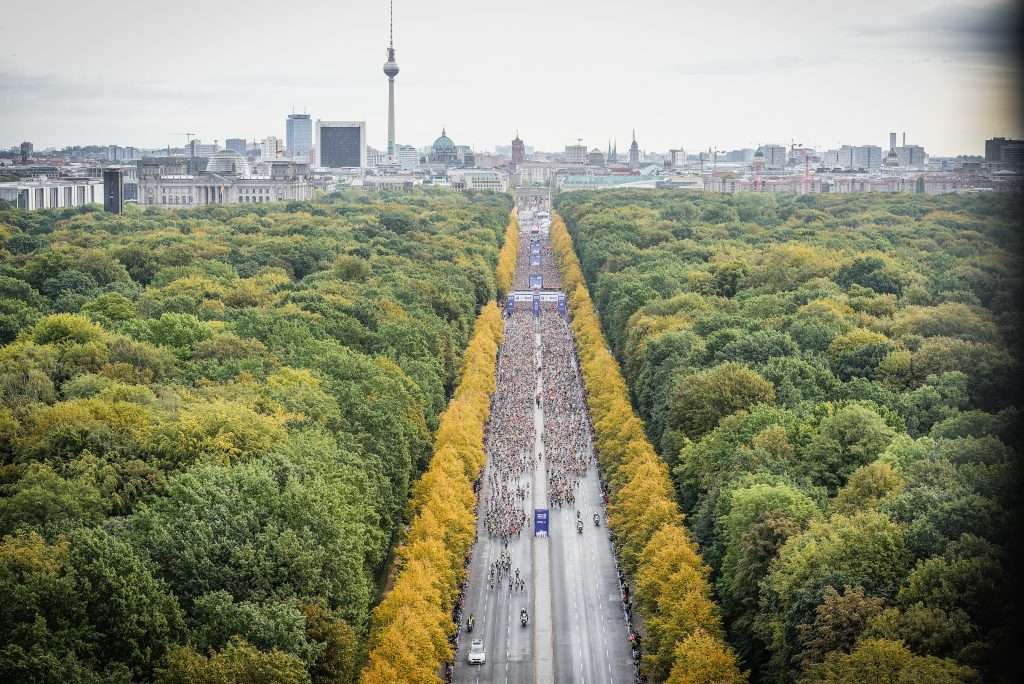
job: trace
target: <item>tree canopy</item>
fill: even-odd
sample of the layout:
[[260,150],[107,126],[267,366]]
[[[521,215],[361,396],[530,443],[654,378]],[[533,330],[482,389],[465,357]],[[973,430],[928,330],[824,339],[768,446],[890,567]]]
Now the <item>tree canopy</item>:
[[942,681],[1013,681],[1015,602],[1006,580],[1019,570],[1013,523],[1021,515],[1019,488],[1021,343],[1020,199],[1013,197],[890,195],[733,196],[662,191],[564,192],[557,199],[606,338],[622,367],[629,395],[661,460],[644,468],[668,467],[679,502],[707,563],[730,641],[755,680],[765,682]]

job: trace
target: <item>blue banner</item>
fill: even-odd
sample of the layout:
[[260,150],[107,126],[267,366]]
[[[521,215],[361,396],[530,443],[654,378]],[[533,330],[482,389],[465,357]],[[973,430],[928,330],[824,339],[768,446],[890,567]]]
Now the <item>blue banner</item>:
[[535,509],[534,522],[534,535],[538,536],[542,534],[548,537],[549,529],[548,525],[549,519],[549,513],[548,509]]
[[530,261],[530,265],[533,266],[540,266],[541,264],[541,259],[540,255],[532,255]]
[[557,305],[559,314],[565,316],[567,312],[566,301],[566,296],[560,293],[558,297],[558,301]]
[[515,306],[514,296],[508,295],[506,302],[506,312],[509,314],[513,313]]
[[543,286],[543,276],[539,274],[531,274],[529,278],[530,289],[541,289]]
[[535,317],[540,317],[541,305],[540,298],[539,294],[535,294],[533,298],[533,313]]

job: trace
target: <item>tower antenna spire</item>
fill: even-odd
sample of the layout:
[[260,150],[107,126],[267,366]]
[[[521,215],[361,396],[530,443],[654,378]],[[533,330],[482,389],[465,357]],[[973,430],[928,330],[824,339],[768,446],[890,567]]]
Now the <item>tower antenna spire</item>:
[[383,70],[388,79],[388,97],[387,154],[392,161],[396,155],[395,130],[394,78],[400,71],[395,59],[395,50],[393,44],[393,0],[389,0],[389,46],[387,50],[387,61],[383,66]]

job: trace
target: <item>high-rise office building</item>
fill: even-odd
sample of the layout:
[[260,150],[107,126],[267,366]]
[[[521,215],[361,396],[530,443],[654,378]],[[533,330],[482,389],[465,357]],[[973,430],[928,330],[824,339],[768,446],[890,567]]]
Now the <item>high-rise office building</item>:
[[288,115],[286,122],[286,153],[288,157],[307,162],[312,145],[312,122],[310,114],[293,114]]
[[995,137],[985,141],[985,162],[992,164],[1001,164],[1016,168],[1024,166],[1024,140],[1014,139],[1008,139],[1004,137]]
[[324,168],[362,168],[367,166],[366,128],[365,121],[328,121],[316,120],[316,166]]
[[22,164],[26,164],[33,153],[33,143],[25,141],[20,144],[20,155]]
[[388,79],[388,86],[389,96],[388,105],[387,154],[390,159],[395,157],[395,113],[394,90],[394,78],[399,74],[399,68],[395,60],[395,51],[393,45],[393,3],[389,3],[389,46],[387,50],[387,61],[382,68]]

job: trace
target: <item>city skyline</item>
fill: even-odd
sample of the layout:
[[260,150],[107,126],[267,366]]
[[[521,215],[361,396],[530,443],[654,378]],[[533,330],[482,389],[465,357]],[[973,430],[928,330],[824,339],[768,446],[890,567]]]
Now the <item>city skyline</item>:
[[[666,1],[629,9],[626,22],[620,4],[565,2],[553,7],[527,0],[514,8],[482,7],[457,1],[440,6],[400,2],[396,6],[395,42],[403,47],[403,80],[396,87],[399,144],[427,145],[445,125],[457,142],[482,150],[508,144],[517,129],[531,147],[556,152],[581,137],[586,145],[603,149],[608,138],[627,140],[633,127],[642,150],[737,148],[793,142],[822,149],[842,145],[885,144],[889,131],[907,132],[909,142],[926,146],[936,156],[982,153],[986,137],[1021,137],[1018,103],[1012,100],[1019,69],[1011,60],[1011,4],[1003,1],[881,3],[869,1],[854,7],[816,7],[785,1],[773,4],[737,3],[743,7],[688,9]],[[19,29],[30,20],[27,7],[12,7],[0,25],[0,97],[5,113],[0,140],[5,146],[32,139],[38,149],[78,144],[118,144],[142,147],[181,146],[185,130],[205,141],[284,135],[284,120],[293,107],[318,119],[367,120],[368,145],[387,150],[387,90],[380,78],[381,44],[388,39],[388,1],[350,8],[313,0],[304,16],[274,14],[274,3],[255,1],[239,14],[232,2],[214,8],[184,0],[182,18],[202,6],[204,22],[186,24],[190,39],[186,50],[179,35],[118,0],[93,13],[73,3],[56,0],[52,34],[68,38],[44,56],[33,48],[37,37]],[[240,46],[271,18],[275,26],[274,42],[293,45],[263,62],[253,57],[224,61],[227,34]],[[147,51],[113,41],[81,52],[73,38],[96,30],[147,42]],[[537,95],[529,99],[511,95],[525,84]]]

